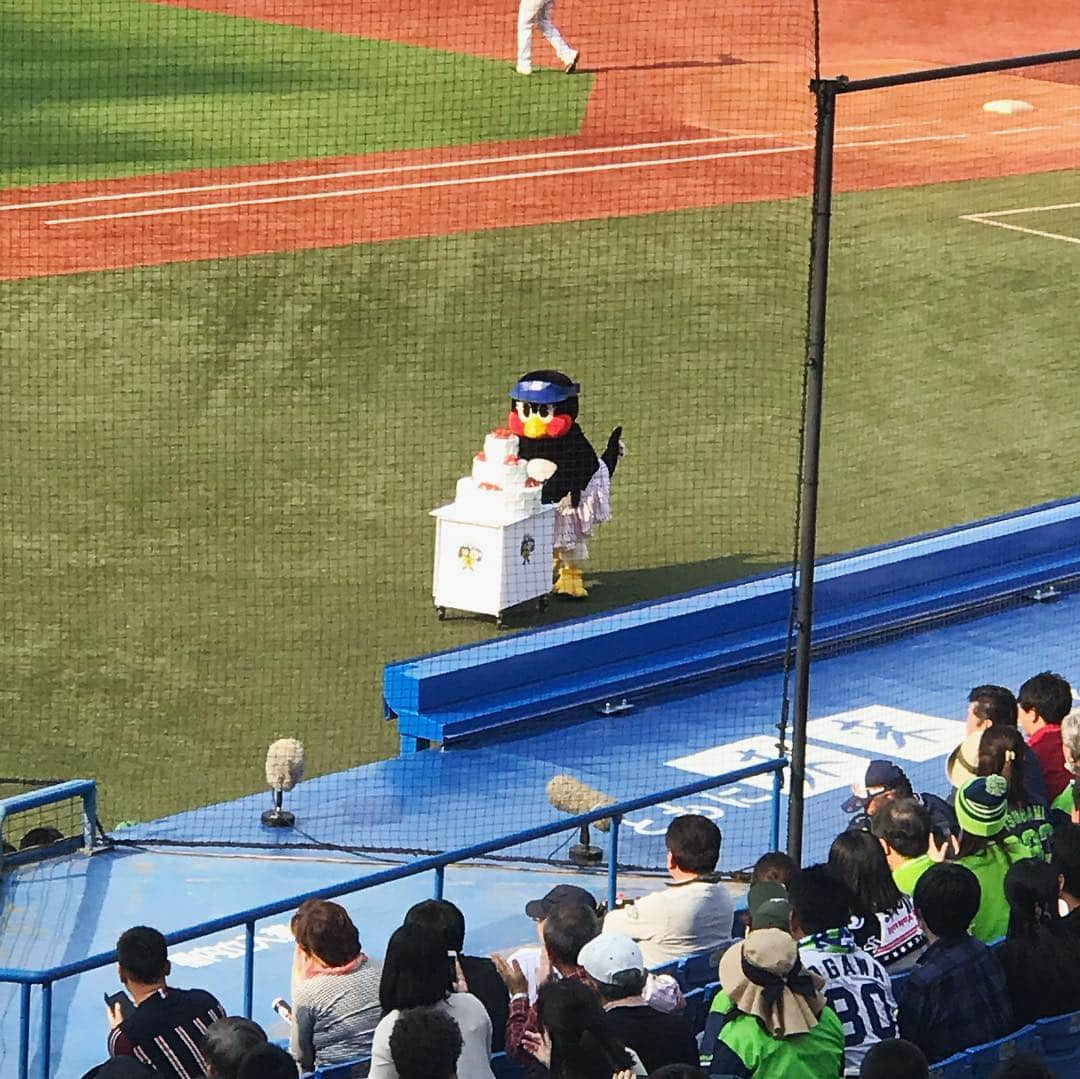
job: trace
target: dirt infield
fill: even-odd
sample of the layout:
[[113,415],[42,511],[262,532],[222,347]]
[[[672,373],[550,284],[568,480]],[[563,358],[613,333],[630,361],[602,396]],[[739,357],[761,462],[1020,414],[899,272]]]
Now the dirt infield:
[[[809,194],[812,163],[812,101],[800,89],[810,73],[810,55],[789,41],[769,43],[744,26],[741,37],[725,32],[725,53],[703,56],[697,6],[668,1],[642,9],[648,16],[605,25],[597,14],[566,3],[565,33],[584,48],[596,83],[581,133],[571,138],[436,149],[5,191],[0,194],[0,279],[11,279],[368,242],[475,230],[608,217]],[[1001,75],[896,91],[878,91],[841,99],[837,137],[837,184],[844,191],[1072,168],[1080,148],[1080,87]],[[505,3],[452,0],[434,17],[402,14],[400,0],[293,2],[282,0],[194,0],[183,6],[510,59],[514,16]],[[846,42],[825,23],[825,58],[836,54],[851,77],[951,63],[972,42],[943,42],[887,62],[862,56],[870,46]],[[985,113],[981,103],[1002,96],[1030,101],[1035,111],[1012,117]],[[900,30],[893,39],[906,49],[915,33]],[[729,5],[721,29],[741,25]],[[986,56],[1005,43],[987,37]]]

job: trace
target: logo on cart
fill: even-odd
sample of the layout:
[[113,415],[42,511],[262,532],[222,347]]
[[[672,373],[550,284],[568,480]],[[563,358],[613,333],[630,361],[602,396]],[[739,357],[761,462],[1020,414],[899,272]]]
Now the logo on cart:
[[530,535],[525,535],[520,546],[520,553],[522,560],[522,564],[526,565],[530,563],[532,554],[536,546],[536,540]]
[[465,570],[470,571],[474,569],[482,560],[483,556],[481,550],[475,547],[466,545],[461,545],[458,550],[458,559],[461,565]]

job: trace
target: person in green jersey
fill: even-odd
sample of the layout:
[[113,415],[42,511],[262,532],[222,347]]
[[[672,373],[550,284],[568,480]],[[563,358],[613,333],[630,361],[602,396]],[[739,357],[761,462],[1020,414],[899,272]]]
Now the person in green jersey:
[[719,966],[721,989],[714,998],[702,1040],[702,1067],[709,1075],[765,1079],[837,1079],[844,1071],[844,1030],[835,1012],[826,1003],[822,989],[825,979],[802,966],[796,943],[789,933],[776,927],[756,930],[724,953]]
[[881,844],[897,887],[902,894],[911,896],[919,878],[935,861],[931,855],[932,823],[928,810],[912,797],[890,801],[871,819],[871,831]]
[[1050,860],[1050,839],[1053,829],[1045,803],[1030,801],[1025,791],[1022,768],[1025,750],[1023,737],[1017,728],[1003,725],[985,727],[969,735],[950,755],[946,768],[949,780],[954,788],[959,788],[977,776],[1000,775],[1008,782],[1006,815],[1002,835],[1014,837],[1026,851],[1026,856]]
[[969,869],[977,878],[981,891],[979,908],[969,928],[970,935],[986,943],[997,940],[1005,935],[1009,922],[1009,906],[1005,898],[1004,880],[1011,864],[1028,856],[1027,851],[1013,836],[1005,835],[1005,825],[1008,808],[1007,797],[1009,786],[1005,778],[997,774],[975,778],[960,788],[956,793],[955,807],[962,832],[955,861]]

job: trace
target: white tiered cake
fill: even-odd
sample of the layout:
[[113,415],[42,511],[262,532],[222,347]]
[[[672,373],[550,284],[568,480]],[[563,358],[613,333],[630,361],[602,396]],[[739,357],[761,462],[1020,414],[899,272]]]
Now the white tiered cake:
[[528,477],[526,462],[517,456],[519,438],[508,430],[500,429],[487,434],[483,451],[474,457],[471,476],[461,478],[457,483],[455,505],[481,517],[508,512],[536,513],[541,507],[542,483]]

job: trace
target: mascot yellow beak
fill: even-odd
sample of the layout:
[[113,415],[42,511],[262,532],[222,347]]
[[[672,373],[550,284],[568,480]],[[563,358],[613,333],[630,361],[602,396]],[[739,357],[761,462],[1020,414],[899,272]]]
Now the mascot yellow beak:
[[523,429],[525,437],[533,439],[545,437],[547,430],[547,424],[538,416],[534,414],[529,416],[523,425]]

